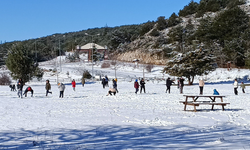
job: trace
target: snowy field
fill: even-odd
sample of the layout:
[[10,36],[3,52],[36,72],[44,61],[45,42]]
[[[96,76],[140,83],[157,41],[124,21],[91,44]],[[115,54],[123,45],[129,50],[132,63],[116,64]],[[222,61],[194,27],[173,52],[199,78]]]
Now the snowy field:
[[[52,72],[45,73],[44,80],[49,79],[52,81],[52,95],[45,97],[45,82],[37,82],[33,81],[25,84],[24,89],[30,85],[34,90],[34,97],[29,96],[22,98],[18,98],[16,92],[11,92],[9,86],[0,86],[0,114],[1,118],[0,127],[0,149],[10,149],[17,150],[30,149],[77,150],[102,150],[104,149],[113,150],[174,149],[226,149],[245,150],[250,149],[250,88],[248,86],[244,95],[239,87],[239,95],[235,96],[233,92],[233,86],[231,81],[236,77],[241,79],[246,82],[250,72],[247,70],[233,70],[229,72],[224,69],[219,69],[207,76],[202,77],[207,80],[204,89],[204,95],[212,95],[213,89],[217,89],[221,95],[225,95],[224,102],[231,103],[225,107],[225,111],[222,111],[221,106],[215,106],[215,110],[211,111],[211,106],[202,105],[197,107],[198,111],[193,113],[193,107],[187,106],[188,111],[183,111],[184,105],[178,101],[184,101],[184,96],[180,94],[176,86],[171,86],[171,94],[165,93],[166,88],[165,81],[154,80],[146,81],[146,93],[134,94],[133,80],[131,83],[128,78],[133,78],[142,77],[142,70],[122,66],[117,71],[119,93],[115,96],[106,96],[108,88],[103,89],[99,81],[93,82],[88,81],[83,88],[79,83],[76,87],[76,92],[65,80],[66,86],[64,98],[59,98],[59,92],[55,82],[56,77]],[[62,67],[62,71],[59,75],[60,80],[69,78],[80,79],[79,67],[91,70],[91,66],[74,63],[70,64],[64,63]],[[184,94],[199,94],[199,88],[197,84],[197,76],[194,86],[184,86]],[[154,68],[152,73],[146,73],[145,78],[163,77],[159,66]],[[114,74],[114,69],[102,69],[97,64],[93,68],[107,74],[111,79]],[[53,69],[53,65],[49,63],[40,64],[41,68]],[[64,73],[69,72],[69,77]],[[164,78],[169,77],[165,74]]]

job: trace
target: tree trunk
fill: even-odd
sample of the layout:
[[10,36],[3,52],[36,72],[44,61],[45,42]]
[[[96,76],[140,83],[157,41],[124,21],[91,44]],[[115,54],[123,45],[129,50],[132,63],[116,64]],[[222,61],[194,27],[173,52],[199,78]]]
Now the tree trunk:
[[192,77],[187,77],[188,79],[188,85],[193,85],[194,77],[195,76],[190,76]]
[[191,78],[190,77],[186,77],[188,78],[188,85],[191,85]]

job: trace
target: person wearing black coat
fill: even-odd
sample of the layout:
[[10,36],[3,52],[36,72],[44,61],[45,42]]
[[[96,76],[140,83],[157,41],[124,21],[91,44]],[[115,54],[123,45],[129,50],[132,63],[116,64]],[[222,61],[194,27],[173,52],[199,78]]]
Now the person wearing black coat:
[[179,81],[180,83],[180,94],[184,93],[183,92],[184,82],[185,80],[181,77]]
[[170,85],[171,87],[172,83],[175,83],[171,80],[170,79],[169,77],[166,81],[166,87],[167,85],[166,94],[168,90],[169,94],[170,92]]
[[145,90],[145,86],[146,82],[145,84],[143,77],[140,82],[140,87],[141,85],[140,92],[141,94],[143,88],[144,92],[145,93],[146,93]]
[[102,81],[103,88],[105,88],[106,84],[105,78],[103,78]]

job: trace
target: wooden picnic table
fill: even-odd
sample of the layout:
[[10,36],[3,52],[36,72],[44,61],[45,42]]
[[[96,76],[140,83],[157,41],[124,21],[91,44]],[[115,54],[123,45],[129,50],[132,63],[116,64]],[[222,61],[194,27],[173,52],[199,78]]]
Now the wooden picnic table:
[[[185,100],[186,101],[181,101],[179,102],[184,104],[184,111],[186,111],[186,109],[187,105],[191,105],[194,106],[194,111],[196,111],[196,106],[203,105],[212,105],[212,109],[210,110],[213,110],[215,104],[216,105],[221,105],[222,107],[223,112],[224,110],[224,106],[231,103],[227,103],[223,102],[223,98],[226,96],[218,95],[182,95],[186,97]],[[200,98],[209,98],[210,100],[203,101],[197,100]],[[216,102],[217,99],[220,99],[220,102]],[[189,98],[190,100],[190,97],[192,101],[188,101]]]

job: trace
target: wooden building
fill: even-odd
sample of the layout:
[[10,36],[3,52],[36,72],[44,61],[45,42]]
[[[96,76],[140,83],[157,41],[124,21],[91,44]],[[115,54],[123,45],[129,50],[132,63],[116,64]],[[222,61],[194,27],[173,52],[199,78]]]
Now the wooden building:
[[77,45],[76,48],[76,49],[79,53],[80,54],[84,53],[88,54],[88,61],[91,61],[92,57],[91,59],[92,55],[92,48],[94,51],[93,53],[97,55],[99,55],[97,56],[102,58],[99,58],[104,60],[108,59],[108,52],[107,48],[106,48],[94,43],[88,43],[88,44],[81,46]]

